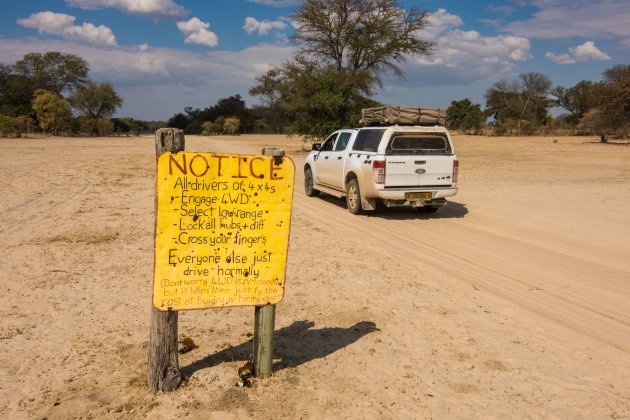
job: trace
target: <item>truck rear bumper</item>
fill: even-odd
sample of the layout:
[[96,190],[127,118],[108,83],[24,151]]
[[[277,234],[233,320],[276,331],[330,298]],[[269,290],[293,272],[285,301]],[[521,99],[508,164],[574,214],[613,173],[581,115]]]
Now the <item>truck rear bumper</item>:
[[[429,188],[427,189],[412,189],[390,190],[376,190],[376,198],[384,200],[407,201],[407,193],[412,193],[431,192],[431,199],[445,198],[453,196],[457,194],[458,188]],[[412,200],[410,201],[427,201],[429,200]]]

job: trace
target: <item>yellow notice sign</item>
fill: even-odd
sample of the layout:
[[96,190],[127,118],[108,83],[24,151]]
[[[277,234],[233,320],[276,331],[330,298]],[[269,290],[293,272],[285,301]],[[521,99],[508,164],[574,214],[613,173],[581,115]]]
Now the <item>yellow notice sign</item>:
[[155,263],[153,287],[153,306],[163,311],[235,306],[275,304],[283,298],[295,169],[293,161],[285,157],[184,152],[179,154],[164,153],[157,158],[157,197]]

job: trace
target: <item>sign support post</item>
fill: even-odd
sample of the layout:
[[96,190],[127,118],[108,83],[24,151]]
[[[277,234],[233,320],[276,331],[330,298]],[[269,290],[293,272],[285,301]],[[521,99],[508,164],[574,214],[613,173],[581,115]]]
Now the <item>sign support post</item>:
[[273,350],[274,345],[275,313],[276,305],[270,304],[268,305],[255,307],[254,334],[253,339],[254,353],[253,357],[254,373],[256,378],[269,378],[272,374]]
[[[178,388],[181,382],[181,375],[178,360],[178,311],[160,311],[151,303],[151,318],[148,363],[148,373],[147,378],[149,387],[154,391],[172,391]],[[185,150],[185,140],[183,130],[170,128],[157,129],[155,136],[156,158],[166,152],[176,153]]]
[[[267,378],[272,375],[273,359],[275,320],[275,313],[276,305],[270,304],[262,306],[255,306],[255,313],[253,344],[254,350],[253,361],[255,378]],[[278,157],[282,157],[286,154],[283,149],[268,148],[266,147],[261,150],[263,155]]]

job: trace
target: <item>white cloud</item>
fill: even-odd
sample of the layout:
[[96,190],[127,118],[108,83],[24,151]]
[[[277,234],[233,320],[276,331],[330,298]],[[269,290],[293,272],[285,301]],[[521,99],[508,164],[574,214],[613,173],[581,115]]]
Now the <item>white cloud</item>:
[[41,33],[48,33],[58,35],[63,35],[64,29],[73,25],[76,18],[73,16],[61,13],[57,13],[47,11],[31,14],[28,18],[22,19],[18,19],[16,23],[28,28],[36,29]]
[[102,25],[96,26],[91,23],[84,23],[80,26],[74,25],[75,17],[70,15],[46,11],[32,14],[28,18],[22,19],[18,19],[17,23],[28,28],[36,29],[41,33],[46,33],[61,36],[66,39],[71,39],[98,45],[111,47],[116,45],[116,39],[113,33],[109,27]]
[[265,36],[269,34],[272,30],[281,30],[285,29],[289,25],[285,22],[281,21],[268,21],[270,20],[259,21],[252,17],[247,17],[244,24],[243,29],[249,34],[259,33],[257,35]]
[[516,63],[526,61],[531,58],[529,41],[524,38],[512,36],[506,36],[486,37],[475,31],[464,31],[456,29],[446,33],[436,40],[436,46],[434,52],[429,56],[422,56],[417,58],[418,64],[431,65],[441,64],[451,68],[458,69],[464,74],[472,75],[478,72],[477,77],[487,75],[486,72],[492,72],[491,66],[497,71],[505,72],[515,67]]
[[107,46],[116,46],[116,39],[110,28],[103,25],[96,26],[90,23],[84,23],[80,26],[71,26],[65,29],[65,37],[69,39],[76,39],[85,41],[93,44]]
[[565,53],[559,55],[549,52],[544,55],[557,64],[574,64],[578,62],[599,61],[609,60],[611,57],[597,48],[593,41],[586,41],[585,43],[569,49],[569,53]]
[[611,57],[607,54],[598,49],[592,41],[588,41],[583,44],[573,48],[569,49],[570,53],[575,57],[578,62],[595,61],[599,61],[610,60]]
[[485,36],[476,31],[465,31],[458,28],[464,24],[463,20],[459,16],[448,13],[445,9],[440,9],[429,16],[429,27],[417,32],[418,37],[435,43],[432,55],[417,57],[404,66],[408,81],[416,85],[424,85],[437,83],[452,84],[460,84],[469,83],[479,80],[496,79],[509,73],[521,62],[528,61],[531,57],[529,40],[525,38],[516,36]]
[[499,27],[501,25],[501,21],[497,19],[479,19],[479,22],[485,25],[495,28]]
[[514,6],[504,5],[490,5],[486,7],[489,11],[494,13],[507,16],[511,15],[515,12],[515,8]]
[[181,6],[170,0],[66,0],[67,5],[85,9],[115,8],[125,13],[132,14],[146,15],[164,17],[181,17],[186,14],[186,10]]
[[438,9],[436,12],[430,13],[427,19],[428,25],[420,31],[417,31],[416,35],[420,38],[429,40],[433,40],[446,32],[462,25],[463,21],[459,16],[448,13],[445,9]]
[[567,64],[572,64],[576,63],[575,59],[573,58],[568,54],[563,54],[557,55],[551,52],[547,52],[544,57],[546,57],[555,63],[558,64],[562,65]]
[[187,21],[177,22],[177,27],[182,33],[186,35],[185,43],[192,43],[214,47],[218,45],[218,38],[216,34],[208,30],[210,24],[202,21],[195,17],[194,17]]
[[530,19],[512,22],[502,28],[503,31],[522,36],[544,39],[565,39],[575,37],[617,37],[626,38],[630,37],[630,8],[627,0],[575,0],[571,1],[561,0],[533,0],[530,4],[538,9]]

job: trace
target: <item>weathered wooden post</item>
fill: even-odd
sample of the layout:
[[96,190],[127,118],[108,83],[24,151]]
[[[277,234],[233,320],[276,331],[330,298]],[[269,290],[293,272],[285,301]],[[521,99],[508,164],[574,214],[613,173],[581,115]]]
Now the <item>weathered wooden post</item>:
[[[267,378],[271,376],[273,365],[273,353],[274,345],[273,341],[275,326],[275,313],[276,305],[270,304],[262,306],[255,306],[255,315],[253,345],[254,357],[253,355],[254,373],[257,378]],[[278,149],[265,147],[261,150],[263,155],[278,157],[286,155],[283,149]]]
[[276,305],[268,304],[268,305],[255,307],[254,338],[254,356],[253,360],[255,377],[260,378],[267,378],[271,376],[272,372],[273,350],[273,340],[275,325],[275,313]]
[[[151,318],[148,363],[148,386],[155,391],[172,391],[178,388],[181,382],[181,374],[179,369],[177,340],[178,336],[178,311],[172,311],[165,312],[157,310],[152,303],[151,308]],[[185,150],[185,140],[183,131],[179,129],[167,128],[157,129],[155,135],[156,157],[165,152],[176,153]]]

